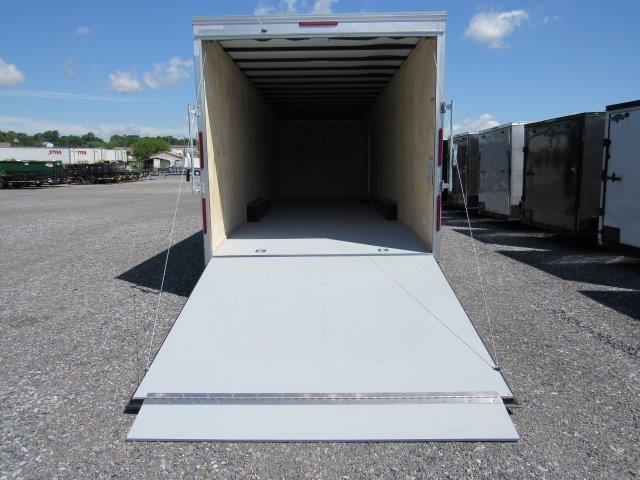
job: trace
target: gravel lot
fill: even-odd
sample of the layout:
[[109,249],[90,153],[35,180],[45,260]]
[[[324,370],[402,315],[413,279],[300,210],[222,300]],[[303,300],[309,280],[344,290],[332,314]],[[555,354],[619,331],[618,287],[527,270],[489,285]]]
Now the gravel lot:
[[[226,443],[136,444],[123,441],[134,417],[122,411],[143,373],[179,179],[156,179],[136,183],[0,191],[0,466],[0,478],[319,478],[334,479],[387,478],[634,478],[640,476],[640,257],[600,251],[550,234],[512,224],[478,218],[473,219],[481,267],[485,273],[501,370],[520,402],[512,416],[522,438],[517,444],[380,443],[376,444],[238,444]],[[186,185],[183,193],[154,349],[159,346],[203,269],[199,200]],[[489,339],[468,233],[461,212],[447,211],[444,219],[443,268],[483,338]]]

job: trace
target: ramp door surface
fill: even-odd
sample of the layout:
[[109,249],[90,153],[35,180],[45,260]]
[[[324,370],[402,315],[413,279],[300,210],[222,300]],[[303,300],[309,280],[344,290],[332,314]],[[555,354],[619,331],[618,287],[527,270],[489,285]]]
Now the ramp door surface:
[[131,440],[185,440],[273,441],[516,440],[518,436],[503,402],[511,393],[432,255],[401,222],[389,222],[376,215],[367,204],[326,202],[323,206],[279,204],[261,222],[243,225],[220,247],[204,272],[133,398],[145,400],[127,439]]

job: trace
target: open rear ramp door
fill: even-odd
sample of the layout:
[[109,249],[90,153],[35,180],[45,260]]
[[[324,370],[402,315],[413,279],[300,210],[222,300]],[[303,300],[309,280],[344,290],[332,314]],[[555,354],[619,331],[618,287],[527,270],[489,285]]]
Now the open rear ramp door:
[[[217,250],[133,398],[144,401],[127,439],[131,440],[157,440],[300,441],[485,440],[512,441],[519,438],[502,400],[512,395],[432,255],[402,223],[385,221],[369,206],[358,202],[328,203],[310,209],[298,204],[280,204],[259,223],[244,224]],[[300,232],[323,232],[305,236]]]

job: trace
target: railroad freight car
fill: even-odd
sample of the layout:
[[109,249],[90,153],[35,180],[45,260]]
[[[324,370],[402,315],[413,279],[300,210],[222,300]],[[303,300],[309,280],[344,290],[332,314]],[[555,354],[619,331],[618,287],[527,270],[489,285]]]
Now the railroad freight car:
[[585,238],[596,240],[597,236],[601,186],[602,162],[602,147],[604,135],[604,112],[588,112],[531,123],[525,125],[524,172],[524,182],[522,206],[522,219],[524,223]]
[[606,135],[603,162],[601,215],[600,220],[600,243],[607,245],[620,244],[636,248],[640,246],[640,100],[612,105],[606,107]]
[[466,204],[469,209],[478,209],[479,165],[479,137],[477,133],[465,133],[453,136],[454,147],[457,152],[455,157],[456,161],[452,169],[451,185],[452,183],[451,193],[448,198],[450,204],[458,206],[464,206],[466,197]]
[[25,162],[8,160],[10,161],[0,161],[0,188],[28,186],[37,186],[61,184],[65,182],[65,177],[61,161],[46,161],[48,162],[33,161]]
[[524,135],[524,123],[510,123],[479,132],[480,165],[479,170],[479,198],[478,207],[479,213],[491,216],[513,220],[521,218],[520,206],[523,184],[523,157]]

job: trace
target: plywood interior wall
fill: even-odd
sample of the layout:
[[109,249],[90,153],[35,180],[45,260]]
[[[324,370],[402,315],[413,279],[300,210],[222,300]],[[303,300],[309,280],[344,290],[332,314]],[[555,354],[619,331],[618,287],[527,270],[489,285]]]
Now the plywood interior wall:
[[418,45],[383,90],[367,113],[365,127],[371,131],[371,170],[373,195],[389,197],[398,201],[398,219],[409,226],[429,249],[433,249],[433,180],[435,156],[435,140],[434,135],[436,111],[436,67],[435,62],[436,40],[432,38],[424,38]]
[[272,198],[273,167],[278,154],[278,121],[276,113],[264,100],[234,63],[216,42],[203,42],[205,92],[207,136],[207,155],[210,225],[212,250],[222,243],[231,232],[246,221],[246,204],[254,198]]
[[336,197],[349,197],[364,198],[366,188],[366,137],[363,121],[358,120],[284,121],[280,123],[280,148],[276,179],[276,195],[280,198],[292,198],[313,197],[317,198]]

